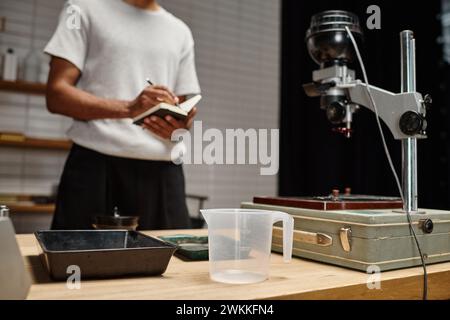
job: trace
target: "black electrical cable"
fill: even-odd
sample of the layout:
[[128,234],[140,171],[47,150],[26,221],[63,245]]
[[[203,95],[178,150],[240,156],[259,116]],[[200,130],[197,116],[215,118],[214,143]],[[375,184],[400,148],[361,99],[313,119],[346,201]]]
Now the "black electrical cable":
[[[356,53],[364,79],[366,85],[367,93],[369,97],[376,116],[376,120],[381,137],[386,156],[393,174],[403,203],[404,203],[403,191],[397,174],[391,158],[390,154],[385,138],[381,125],[378,110],[375,101],[371,92],[369,83],[367,75],[363,61],[357,44],[350,29],[346,25],[345,28],[350,38]],[[413,225],[411,217],[410,212],[406,211],[407,220],[408,220],[409,227],[415,241],[416,246],[420,256],[423,269],[423,300],[427,300],[428,296],[428,279],[426,263],[415,231]]]

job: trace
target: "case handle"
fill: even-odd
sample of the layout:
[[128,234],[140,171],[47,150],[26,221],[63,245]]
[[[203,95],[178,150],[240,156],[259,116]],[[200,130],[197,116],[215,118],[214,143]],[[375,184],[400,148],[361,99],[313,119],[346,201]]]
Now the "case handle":
[[[312,244],[315,245],[327,247],[332,245],[333,241],[332,237],[326,234],[322,233],[315,233],[299,230],[295,230],[294,233],[293,240],[302,243]],[[273,227],[273,236],[281,238],[282,236],[283,228],[277,227]]]

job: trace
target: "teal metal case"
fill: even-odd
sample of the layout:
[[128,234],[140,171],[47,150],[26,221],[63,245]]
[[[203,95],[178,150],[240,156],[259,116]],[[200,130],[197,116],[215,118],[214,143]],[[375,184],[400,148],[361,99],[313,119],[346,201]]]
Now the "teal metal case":
[[[293,255],[300,257],[359,270],[366,272],[369,267],[378,267],[380,271],[396,269],[421,265],[421,260],[405,214],[388,210],[325,211],[259,204],[244,202],[240,207],[247,208],[282,211],[291,214],[295,220]],[[450,261],[450,212],[446,211],[427,209],[420,209],[425,213],[411,215],[414,229],[416,233],[427,263],[434,263]],[[282,252],[282,230],[281,225],[275,225],[273,235],[272,250],[276,252]]]

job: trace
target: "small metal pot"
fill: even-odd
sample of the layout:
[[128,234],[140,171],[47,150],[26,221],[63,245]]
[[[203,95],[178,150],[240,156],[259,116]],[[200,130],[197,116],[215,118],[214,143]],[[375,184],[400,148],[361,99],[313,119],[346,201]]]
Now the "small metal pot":
[[100,229],[104,230],[107,229],[120,229],[124,230],[135,231],[138,226],[139,216],[97,216],[92,226],[96,229]]

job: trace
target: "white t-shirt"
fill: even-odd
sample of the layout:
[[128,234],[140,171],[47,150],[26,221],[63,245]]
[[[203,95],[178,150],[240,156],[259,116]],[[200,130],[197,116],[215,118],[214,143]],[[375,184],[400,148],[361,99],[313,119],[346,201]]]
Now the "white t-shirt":
[[[180,96],[201,93],[196,73],[194,58],[194,41],[190,30],[187,25],[162,8],[156,11],[139,9],[120,0],[70,0],[66,4],[60,17],[59,24],[53,36],[44,50],[48,54],[68,60],[82,72],[77,87],[99,97],[122,100],[133,100],[147,86],[146,79],[150,78],[153,83],[166,86]],[[90,121],[74,121],[68,132],[69,138],[79,145],[110,155],[136,159],[168,161],[175,143],[162,139],[150,132],[132,124],[132,119],[105,119]]]

